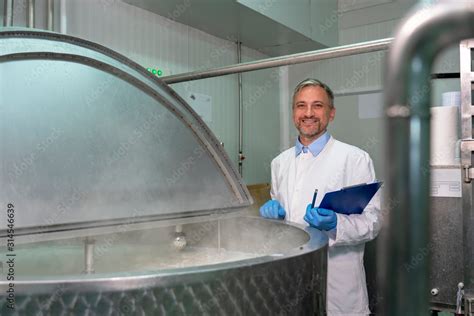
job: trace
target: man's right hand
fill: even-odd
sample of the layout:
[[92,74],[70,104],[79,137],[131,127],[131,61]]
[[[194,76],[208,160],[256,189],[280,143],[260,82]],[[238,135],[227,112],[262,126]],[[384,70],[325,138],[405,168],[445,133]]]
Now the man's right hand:
[[260,213],[262,217],[274,219],[284,219],[286,215],[286,211],[285,210],[277,200],[270,200],[260,207]]

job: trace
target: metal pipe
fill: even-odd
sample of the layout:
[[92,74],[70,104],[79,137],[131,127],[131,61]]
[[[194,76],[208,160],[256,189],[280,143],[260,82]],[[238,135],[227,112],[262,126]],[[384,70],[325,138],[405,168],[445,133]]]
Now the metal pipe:
[[222,67],[218,68],[175,75],[163,77],[162,80],[168,84],[202,79],[220,76],[257,70],[315,61],[360,54],[383,50],[387,49],[394,38],[387,38],[378,40],[355,44],[347,45],[307,52],[265,59],[261,60]]
[[[244,159],[243,152],[243,109],[242,86],[242,74],[240,71],[238,74],[238,91],[239,125],[238,129],[239,129],[239,148],[238,167],[239,173],[242,177],[243,159]],[[242,44],[239,40],[237,43],[237,62],[239,65],[242,61],[241,52],[242,54]]]
[[13,0],[4,0],[4,9],[3,26],[5,27],[9,27],[13,25]]
[[54,4],[53,0],[48,0],[47,3],[47,29],[50,31],[54,31]]
[[35,26],[35,0],[28,0],[27,5],[27,27],[30,28],[34,28]]
[[435,57],[442,49],[463,39],[474,36],[474,5],[462,3],[443,3],[416,11],[407,18],[398,30],[389,52],[385,85],[387,125],[387,187],[389,210],[387,224],[381,236],[380,260],[381,274],[380,283],[384,301],[382,315],[424,315],[428,313],[429,288],[428,284],[429,262],[429,206],[430,100],[430,73]]

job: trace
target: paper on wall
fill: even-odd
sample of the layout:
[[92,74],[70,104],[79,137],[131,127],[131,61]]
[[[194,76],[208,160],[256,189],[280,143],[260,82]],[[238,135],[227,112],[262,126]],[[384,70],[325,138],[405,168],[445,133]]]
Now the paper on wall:
[[212,97],[208,95],[191,92],[189,92],[187,96],[186,101],[197,113],[206,123],[212,123]]
[[431,196],[436,197],[462,197],[462,174],[460,168],[440,169],[435,169],[431,168]]

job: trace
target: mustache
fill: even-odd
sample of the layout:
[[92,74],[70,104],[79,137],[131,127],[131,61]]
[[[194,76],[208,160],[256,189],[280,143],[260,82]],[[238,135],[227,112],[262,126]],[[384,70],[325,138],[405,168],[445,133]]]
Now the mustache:
[[317,122],[320,122],[320,118],[311,116],[312,117],[303,117],[299,119],[299,121],[311,119]]

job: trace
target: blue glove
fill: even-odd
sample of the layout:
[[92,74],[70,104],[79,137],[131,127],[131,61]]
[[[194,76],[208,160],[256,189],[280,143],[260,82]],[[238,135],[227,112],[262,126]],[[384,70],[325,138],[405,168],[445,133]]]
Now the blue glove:
[[260,213],[262,217],[276,219],[284,219],[286,215],[286,211],[285,210],[277,200],[270,200],[260,207]]
[[321,208],[311,208],[311,204],[307,205],[306,213],[304,219],[309,225],[316,228],[320,230],[328,231],[334,229],[337,225],[337,218],[336,213],[332,210]]

